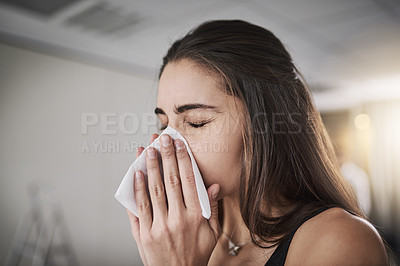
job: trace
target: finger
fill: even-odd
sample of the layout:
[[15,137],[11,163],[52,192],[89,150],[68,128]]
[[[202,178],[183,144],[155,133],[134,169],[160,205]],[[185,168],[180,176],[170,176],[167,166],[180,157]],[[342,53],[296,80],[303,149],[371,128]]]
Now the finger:
[[155,133],[156,134],[152,134],[150,138],[150,143],[152,143],[159,135]]
[[[141,154],[145,148],[143,147],[138,147],[137,149],[136,158],[138,158]],[[150,143],[152,143],[158,136],[158,134],[154,134],[152,135],[151,135],[150,139]]]
[[148,184],[152,206],[153,206],[153,214],[154,220],[157,220],[166,218],[167,212],[166,200],[164,187],[160,170],[158,155],[158,151],[155,148],[151,147],[147,149],[146,156],[146,163],[148,178]]
[[139,219],[127,209],[126,210],[130,221],[132,234],[135,240],[136,241],[140,256],[145,265],[146,265],[146,260],[143,248],[141,243],[140,236],[140,228]]
[[165,134],[161,136],[161,150],[164,179],[167,194],[169,211],[169,216],[173,217],[177,214],[185,209],[185,206],[183,200],[181,185],[179,170],[177,163],[175,154],[175,150],[172,139],[169,135]]
[[143,151],[144,149],[144,147],[138,147],[137,149],[136,158],[138,158]]
[[140,230],[139,219],[127,209],[126,209],[129,219],[131,227],[132,234],[136,242],[140,242]]
[[179,171],[181,179],[182,187],[184,202],[186,206],[189,210],[197,212],[200,211],[201,213],[201,208],[197,192],[195,178],[193,171],[191,159],[187,151],[185,144],[180,139],[175,140],[175,145],[177,148],[176,156],[177,158]]
[[137,210],[139,219],[140,226],[140,230],[144,230],[149,231],[152,225],[151,206],[147,194],[146,186],[144,178],[142,171],[136,171],[135,174],[134,178],[134,182],[135,198],[137,206]]
[[217,240],[219,236],[221,231],[221,227],[219,222],[218,213],[218,194],[220,190],[220,188],[219,184],[213,184],[213,185],[209,187],[207,191],[210,203],[211,211],[211,216],[209,220],[208,221],[210,226],[214,232],[214,234]]

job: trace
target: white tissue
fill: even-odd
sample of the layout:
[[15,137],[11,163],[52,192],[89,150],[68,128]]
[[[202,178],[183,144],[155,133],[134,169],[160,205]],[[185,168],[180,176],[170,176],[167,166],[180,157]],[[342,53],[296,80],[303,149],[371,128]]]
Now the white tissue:
[[[136,209],[137,209],[134,192],[134,174],[136,170],[141,170],[144,174],[147,181],[147,170],[145,160],[145,155],[146,151],[149,147],[153,147],[160,151],[160,139],[161,135],[166,134],[170,135],[172,139],[179,139],[183,141],[186,146],[188,153],[190,157],[193,168],[198,197],[200,202],[203,217],[209,219],[211,215],[210,205],[207,192],[201,175],[196,162],[191,151],[187,142],[183,137],[177,130],[173,128],[168,126],[149,146],[145,148],[141,154],[132,164],[125,175],[114,197],[125,207],[135,215],[138,216]],[[160,169],[163,165],[160,163]]]

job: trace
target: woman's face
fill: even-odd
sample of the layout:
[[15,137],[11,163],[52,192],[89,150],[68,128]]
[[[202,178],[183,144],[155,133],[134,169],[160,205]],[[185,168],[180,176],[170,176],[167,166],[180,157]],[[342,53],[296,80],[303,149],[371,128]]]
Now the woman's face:
[[222,84],[216,75],[203,70],[187,59],[167,64],[160,78],[156,112],[161,122],[163,128],[168,125],[178,130],[187,141],[194,156],[207,188],[214,183],[220,184],[221,188],[219,198],[236,194],[238,190],[241,167],[241,157],[243,146],[240,119],[244,107],[240,100],[223,92],[221,88]]

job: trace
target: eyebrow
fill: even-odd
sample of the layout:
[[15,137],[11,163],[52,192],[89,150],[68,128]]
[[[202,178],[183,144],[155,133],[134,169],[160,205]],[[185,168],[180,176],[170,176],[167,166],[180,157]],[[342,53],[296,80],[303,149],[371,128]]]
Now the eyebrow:
[[[214,111],[216,111],[216,106],[209,105],[197,103],[190,103],[192,104],[188,104],[182,105],[177,107],[175,104],[174,109],[174,113],[176,114],[180,114],[190,110],[197,109],[210,109]],[[156,107],[154,111],[155,114],[161,114],[166,115],[166,114],[162,108]]]

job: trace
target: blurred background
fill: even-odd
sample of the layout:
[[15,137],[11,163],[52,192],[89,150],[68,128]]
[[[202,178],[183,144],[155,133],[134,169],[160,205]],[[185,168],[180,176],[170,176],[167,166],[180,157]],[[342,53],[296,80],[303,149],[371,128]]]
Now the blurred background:
[[114,198],[114,194],[126,171],[135,158],[136,147],[146,145],[150,135],[156,131],[157,123],[153,114],[157,93],[157,76],[162,57],[172,42],[203,21],[211,19],[242,19],[266,27],[282,40],[312,89],[316,103],[332,139],[345,176],[351,181],[357,191],[363,210],[389,243],[395,254],[400,255],[400,11],[400,2],[396,0],[268,0],[238,1],[232,0],[176,1],[88,0],[0,0],[0,265],[142,265],[140,260],[124,208]]

